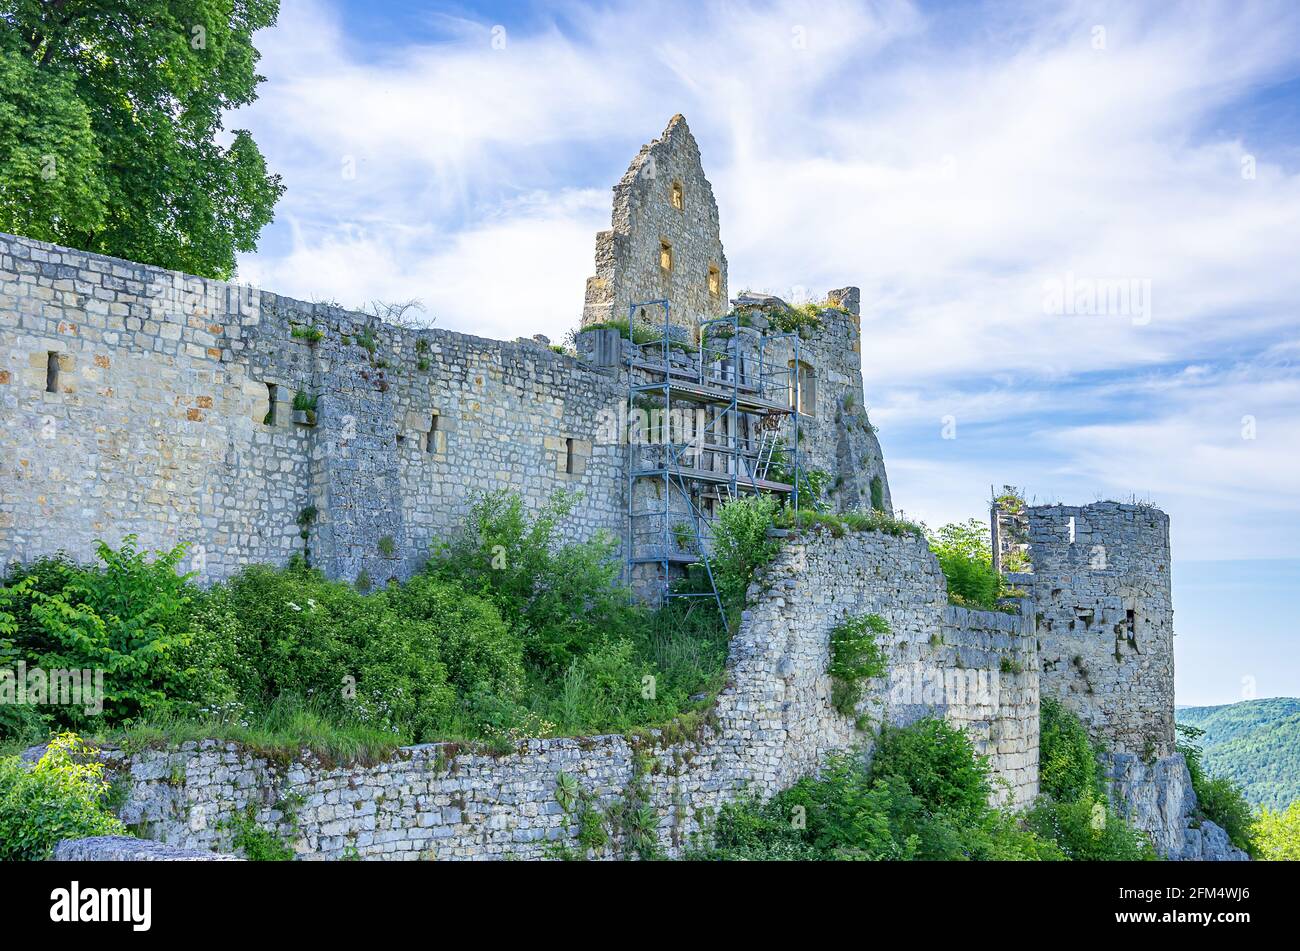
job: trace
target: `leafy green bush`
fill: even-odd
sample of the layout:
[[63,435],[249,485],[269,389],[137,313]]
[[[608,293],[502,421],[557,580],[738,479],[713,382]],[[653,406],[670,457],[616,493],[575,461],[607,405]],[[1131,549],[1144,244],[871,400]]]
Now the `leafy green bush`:
[[531,518],[525,512],[519,495],[498,491],[484,495],[472,506],[465,532],[441,549],[427,567],[431,575],[489,599],[523,642],[526,659],[555,677],[563,673],[573,661],[611,635],[617,636],[644,623],[646,611],[635,604],[629,591],[618,582],[621,565],[616,556],[617,544],[606,536],[583,542],[562,542],[561,527],[577,502],[574,494],[558,493]]
[[[117,551],[101,541],[96,550],[102,565],[79,568],[61,557],[44,559],[27,569],[15,568],[0,587],[0,619],[10,631],[11,649],[30,665],[47,669],[94,669],[104,671],[104,720],[115,724],[161,714],[169,703],[197,699],[203,686],[178,659],[192,639],[191,608],[195,593],[188,576],[176,573],[186,549],[183,545],[149,558],[137,548],[135,536],[127,536]],[[64,706],[57,712],[64,726],[85,727],[92,716],[81,708]]]
[[975,518],[963,523],[950,523],[929,536],[930,545],[947,580],[949,596],[955,603],[988,609],[995,608],[1002,589],[1002,580],[993,568],[989,527]]
[[483,628],[491,636],[502,628],[486,604],[462,595],[441,601],[445,613],[436,612],[432,598],[424,601],[430,617],[414,617],[401,613],[388,591],[366,596],[346,585],[327,581],[316,571],[275,570],[261,565],[244,571],[207,595],[212,607],[239,628],[240,661],[231,675],[238,679],[239,695],[245,705],[258,710],[284,694],[304,698],[341,721],[367,724],[419,741],[436,738],[453,720],[457,699],[441,657],[441,631],[453,630],[473,617],[481,627],[457,632],[470,639]]
[[[280,751],[296,737],[325,756],[368,756],[402,742],[479,738],[501,745],[526,737],[664,725],[711,698],[721,686],[729,635],[716,611],[695,611],[680,601],[653,612],[638,606],[620,580],[617,553],[606,539],[574,544],[563,540],[573,498],[560,495],[535,515],[526,515],[517,496],[498,493],[478,500],[466,531],[414,578],[367,595],[345,582],[331,582],[296,558],[287,570],[255,565],[203,592],[175,572],[183,548],[148,561],[129,543],[119,552],[101,549],[102,567],[80,567],[58,557],[13,570],[0,592],[0,660],[67,661],[75,648],[80,666],[111,666],[106,682],[117,705],[94,726],[107,739],[123,727],[131,742],[149,743],[212,735]],[[0,743],[37,742],[55,727],[86,721],[78,709],[0,708]],[[129,649],[142,652],[132,665],[115,657]]]
[[1072,861],[1139,861],[1154,860],[1156,856],[1147,837],[1129,825],[1101,800],[1086,797],[1074,802],[1058,802],[1042,798],[1026,816],[1026,827],[1042,839],[1055,842],[1065,856]]
[[919,720],[904,728],[885,726],[881,731],[872,762],[872,775],[878,777],[896,776],[902,779],[927,808],[959,817],[981,816],[991,795],[990,768],[987,759],[976,754],[968,736],[942,719],[932,717]]
[[861,698],[863,682],[882,675],[887,670],[885,654],[876,641],[876,636],[888,634],[890,629],[886,620],[878,614],[870,614],[846,619],[831,630],[830,639],[830,655],[828,672],[832,679],[832,705],[842,715],[852,717]]
[[[704,837],[688,853],[689,858],[721,860],[1058,860],[1064,857],[1056,846],[1023,827],[1015,815],[988,806],[987,768],[977,759],[961,732],[939,721],[927,720],[892,731],[889,745],[867,766],[860,754],[830,756],[817,777],[807,778],[764,803],[756,798],[724,804]],[[900,770],[915,770],[916,782]]]
[[1098,753],[1082,723],[1055,698],[1043,697],[1040,704],[1039,763],[1040,792],[1058,802],[1074,802],[1086,799],[1100,799],[1103,794],[1102,776]]
[[104,835],[125,835],[126,831],[122,824],[105,809],[104,800],[109,788],[102,765],[94,761],[91,753],[77,735],[66,733],[54,737],[44,755],[29,768],[16,755],[0,759],[0,860],[46,860],[59,840]]
[[779,541],[768,537],[768,531],[772,528],[778,508],[775,498],[766,494],[753,494],[732,500],[721,506],[714,528],[711,564],[719,595],[730,612],[737,613],[743,607],[747,590],[757,569],[771,561],[779,550]]

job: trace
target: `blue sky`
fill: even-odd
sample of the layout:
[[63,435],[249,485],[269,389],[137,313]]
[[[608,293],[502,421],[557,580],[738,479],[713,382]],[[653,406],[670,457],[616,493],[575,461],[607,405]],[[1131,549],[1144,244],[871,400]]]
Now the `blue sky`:
[[[279,26],[258,36],[265,82],[259,102],[231,117],[230,126],[251,128],[288,190],[258,252],[240,259],[240,279],[304,299],[422,299],[442,327],[506,339],[541,332],[559,340],[578,321],[597,230],[608,226],[610,189],[639,147],[681,111],[694,131],[719,202],[733,294],[749,287],[801,300],[850,283],[862,287],[866,400],[880,429],[896,505],[931,524],[982,514],[992,485],[1016,484],[1037,501],[1089,502],[1102,497],[1149,499],[1172,515],[1179,703],[1206,704],[1300,692],[1294,606],[1300,583],[1300,6],[1290,3],[655,3],[439,4],[283,0]],[[1058,308],[1055,291],[1107,281],[1132,296]]]

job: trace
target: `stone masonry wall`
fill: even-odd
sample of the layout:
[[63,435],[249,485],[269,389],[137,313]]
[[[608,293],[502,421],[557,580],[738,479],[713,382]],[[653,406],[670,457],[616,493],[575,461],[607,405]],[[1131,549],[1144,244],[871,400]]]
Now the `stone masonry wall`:
[[[585,359],[573,359],[530,341],[507,343],[439,330],[404,330],[355,312],[8,236],[0,236],[0,430],[8,450],[0,465],[0,563],[64,550],[77,560],[92,560],[97,539],[115,546],[129,533],[150,549],[191,543],[187,568],[206,581],[219,580],[252,563],[281,564],[301,553],[334,578],[376,584],[410,575],[436,543],[457,529],[475,492],[517,490],[529,507],[539,506],[559,489],[582,493],[568,529],[575,537],[626,533],[627,450],[618,421],[627,396],[625,350],[599,360],[579,343]],[[856,316],[827,310],[825,327],[809,338],[801,356],[818,374],[816,411],[804,420],[805,463],[832,472],[836,507],[861,507],[876,479],[889,509],[888,485],[880,448],[863,408]],[[689,365],[693,357],[673,350],[674,359]]]
[[1009,575],[1010,580],[1030,590],[1037,614],[1042,689],[1079,715],[1095,737],[1114,753],[1134,753],[1150,759],[1174,753],[1173,617],[1170,586],[1169,517],[1151,506],[1101,502],[1085,506],[1041,506],[1028,508],[1030,573]]
[[[608,736],[528,740],[504,756],[443,743],[407,748],[379,765],[335,766],[310,756],[284,763],[217,741],[183,744],[179,749],[110,755],[110,765],[125,788],[121,817],[147,837],[181,848],[228,850],[232,824],[249,818],[290,838],[303,858],[465,859],[546,857],[549,843],[574,843],[577,821],[556,796],[559,773],[566,773],[605,806],[640,786],[656,817],[658,842],[668,854],[678,854],[713,808],[749,790],[768,796],[815,771],[827,753],[869,743],[869,735],[831,707],[827,667],[830,630],[846,617],[877,611],[889,620],[890,675],[872,684],[859,712],[871,722],[904,723],[929,713],[946,715],[970,729],[1019,804],[1029,800],[1037,790],[1036,758],[1025,755],[1012,724],[1036,720],[1036,667],[1019,619],[950,613],[937,565],[922,540],[862,532],[838,539],[819,531],[791,540],[756,583],[729,656],[727,685],[699,733],[684,738]],[[983,695],[956,687],[972,674],[985,674]],[[1008,677],[1002,670],[1001,657],[1016,658],[1023,668]]]
[[297,354],[291,350],[259,347],[260,299],[242,288],[0,234],[0,432],[6,449],[0,467],[0,560],[26,559],[62,548],[80,559],[92,559],[96,538],[115,543],[134,532],[146,547],[169,547],[184,539],[197,542],[191,567],[208,577],[223,576],[243,562],[284,561],[295,539],[294,515],[306,504],[311,436],[287,424],[263,426],[269,395],[261,376],[293,378]]
[[[25,560],[61,549],[79,560],[93,560],[96,539],[115,545],[134,532],[146,549],[192,543],[188,568],[205,580],[222,579],[249,563],[281,564],[304,550],[334,578],[384,580],[405,575],[463,520],[472,492],[512,488],[534,507],[562,488],[582,493],[570,530],[579,537],[624,527],[624,447],[598,436],[606,414],[626,396],[617,378],[532,343],[504,343],[439,330],[403,331],[353,312],[8,236],[0,236],[0,428],[6,451],[0,466],[0,561]],[[292,411],[298,392],[315,404],[311,417]],[[299,520],[307,510],[315,512],[302,539]]]

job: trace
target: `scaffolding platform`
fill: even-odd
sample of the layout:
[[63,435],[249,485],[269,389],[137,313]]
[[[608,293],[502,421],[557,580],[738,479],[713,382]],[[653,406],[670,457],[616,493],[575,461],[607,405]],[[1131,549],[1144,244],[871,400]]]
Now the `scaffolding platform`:
[[[756,347],[742,354],[739,315],[703,321],[690,363],[672,356],[688,345],[675,338],[667,300],[657,300],[629,305],[629,331],[635,340],[637,312],[657,308],[664,315],[660,337],[635,344],[628,362],[627,408],[629,421],[637,409],[646,412],[647,425],[627,434],[628,513],[627,568],[630,582],[635,565],[658,565],[662,597],[709,597],[723,610],[709,557],[718,505],[738,498],[741,493],[767,493],[788,499],[797,511],[800,480],[798,381],[800,338],[794,333],[759,335]],[[709,591],[674,590],[672,570],[700,564],[709,583]],[[684,420],[673,414],[682,410],[703,414],[701,425],[692,424],[689,440],[674,441],[672,427],[687,428]],[[638,507],[638,486],[654,484],[653,507]],[[794,359],[777,364],[770,350],[780,340]],[[777,471],[789,479],[774,478],[778,451],[783,455]]]

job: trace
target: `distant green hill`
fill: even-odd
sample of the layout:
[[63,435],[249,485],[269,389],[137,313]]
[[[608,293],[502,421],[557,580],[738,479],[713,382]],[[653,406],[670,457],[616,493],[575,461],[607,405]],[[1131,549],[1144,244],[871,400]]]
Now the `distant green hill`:
[[1254,804],[1279,809],[1300,798],[1300,698],[1269,698],[1219,706],[1176,708],[1176,721],[1207,731],[1200,741],[1203,748],[1206,771],[1213,776],[1227,776],[1240,782],[1248,799]]

